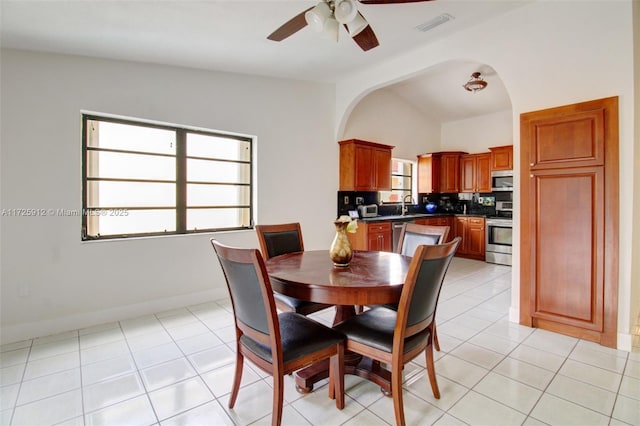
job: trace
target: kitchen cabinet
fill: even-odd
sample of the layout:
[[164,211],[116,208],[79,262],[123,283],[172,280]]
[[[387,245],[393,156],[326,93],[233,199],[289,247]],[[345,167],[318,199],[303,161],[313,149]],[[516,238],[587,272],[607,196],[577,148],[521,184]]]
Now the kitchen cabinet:
[[460,156],[467,153],[461,152],[439,152],[418,155],[418,193],[458,193],[460,188]]
[[430,153],[428,154],[418,155],[418,193],[440,193],[441,156],[437,153]]
[[449,233],[445,242],[451,241],[453,232],[452,225],[452,216],[440,216],[438,217],[434,217],[415,219],[415,223],[423,225],[432,226],[449,226]]
[[355,233],[346,233],[354,250],[375,251],[384,251],[391,252],[393,244],[392,239],[392,223],[388,221],[369,223],[359,222],[358,227]]
[[340,146],[340,191],[370,191],[391,190],[391,162],[393,146],[384,145],[372,142],[365,141],[354,139],[339,142]]
[[460,192],[491,192],[491,153],[482,153],[480,154],[469,154],[460,156]]
[[442,152],[441,161],[440,192],[443,193],[455,193],[460,192],[460,156],[465,153],[457,152],[447,152],[443,153]]
[[509,146],[504,146],[489,148],[491,152],[491,171],[508,170],[513,170],[513,145],[507,145]]
[[485,261],[485,217],[463,216],[455,216],[453,219],[453,238],[460,236],[462,239],[456,253],[456,256]]

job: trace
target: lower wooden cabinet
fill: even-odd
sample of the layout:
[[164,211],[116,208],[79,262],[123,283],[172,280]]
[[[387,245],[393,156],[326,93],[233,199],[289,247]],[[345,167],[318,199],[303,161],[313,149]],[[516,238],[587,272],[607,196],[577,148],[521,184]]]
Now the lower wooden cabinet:
[[367,223],[359,222],[356,233],[346,233],[354,250],[375,251],[384,251],[391,252],[393,247],[392,234],[392,225],[390,221],[384,222]]
[[455,216],[453,219],[454,223],[452,233],[452,238],[459,236],[463,239],[457,249],[456,256],[485,261],[485,217],[467,217]]
[[446,242],[450,241],[453,237],[453,227],[452,222],[453,216],[447,216],[445,217],[435,217],[416,219],[415,223],[423,225],[432,226],[449,226],[450,229],[446,240],[444,241]]

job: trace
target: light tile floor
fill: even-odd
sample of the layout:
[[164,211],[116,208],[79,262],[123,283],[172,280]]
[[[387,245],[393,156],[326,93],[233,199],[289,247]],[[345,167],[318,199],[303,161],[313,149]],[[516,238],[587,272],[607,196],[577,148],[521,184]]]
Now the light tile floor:
[[[234,369],[233,320],[229,300],[217,301],[2,346],[0,378],[0,425],[266,425],[270,424],[272,382],[265,374],[249,365],[245,371],[236,407],[231,411],[227,407]],[[421,356],[405,368],[404,397],[406,420],[409,425],[615,425],[640,424],[640,345],[636,339],[633,353],[618,351],[570,337],[520,326],[506,320],[511,296],[509,267],[455,258],[448,273],[438,308],[438,327],[442,351],[436,354],[436,370],[442,397],[433,399]],[[286,379],[283,425],[385,425],[394,423],[392,400],[382,395],[377,386],[356,377],[346,376],[346,407],[340,412],[327,396],[326,382],[309,395],[297,394],[291,379]],[[334,312],[330,308],[313,316],[328,325]]]

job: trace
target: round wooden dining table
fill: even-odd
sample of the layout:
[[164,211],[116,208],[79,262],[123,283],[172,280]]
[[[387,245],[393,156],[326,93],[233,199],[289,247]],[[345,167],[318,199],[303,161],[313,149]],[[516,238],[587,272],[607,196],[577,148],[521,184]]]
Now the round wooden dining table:
[[[265,262],[273,290],[280,293],[303,300],[335,305],[336,309],[334,325],[341,322],[355,314],[355,306],[394,303],[399,301],[402,289],[411,261],[411,257],[389,252],[365,251],[355,251],[350,264],[345,267],[334,266],[330,258],[328,249],[285,254],[271,258]],[[378,364],[365,357],[361,357],[353,355],[346,357],[344,373],[358,375],[380,385],[385,393],[390,393],[390,373]],[[311,392],[314,383],[328,377],[328,362],[323,362],[296,372],[296,385],[299,392]]]

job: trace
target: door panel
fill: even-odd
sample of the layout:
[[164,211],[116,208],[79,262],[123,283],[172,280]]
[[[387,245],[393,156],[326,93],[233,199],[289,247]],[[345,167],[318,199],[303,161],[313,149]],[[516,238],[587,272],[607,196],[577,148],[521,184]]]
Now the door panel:
[[603,234],[603,221],[598,219],[603,217],[603,173],[601,168],[546,171],[534,175],[534,213],[537,217],[535,250],[537,270],[532,289],[532,317],[550,319],[567,324],[602,331],[603,307],[603,253],[601,249]]
[[372,148],[364,146],[355,146],[355,190],[365,191],[371,189],[372,185],[371,179],[372,177],[372,170],[374,157]]
[[532,142],[530,164],[532,171],[546,168],[569,167],[604,165],[604,108],[596,110],[577,113],[564,117],[535,121],[531,123]]

